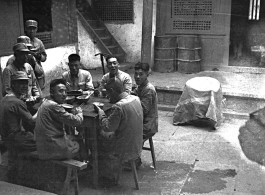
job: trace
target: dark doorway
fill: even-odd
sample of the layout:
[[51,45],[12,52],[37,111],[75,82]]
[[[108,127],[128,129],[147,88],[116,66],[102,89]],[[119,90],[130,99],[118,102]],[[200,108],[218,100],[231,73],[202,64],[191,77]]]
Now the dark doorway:
[[23,17],[24,25],[26,20],[31,19],[36,20],[38,23],[38,32],[48,32],[52,31],[52,15],[51,10],[52,0],[22,0],[23,13]]
[[[235,66],[256,67],[260,67],[265,68],[265,15],[264,10],[265,12],[264,2],[260,1],[259,19],[249,19],[249,14],[250,0],[232,0],[231,11],[231,22],[230,35],[229,66]],[[261,56],[264,55],[264,57]]]

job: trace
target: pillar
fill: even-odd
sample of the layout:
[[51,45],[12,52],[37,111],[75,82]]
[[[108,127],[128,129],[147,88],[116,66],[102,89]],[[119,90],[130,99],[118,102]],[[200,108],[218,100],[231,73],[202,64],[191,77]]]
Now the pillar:
[[142,32],[142,36],[141,55],[141,62],[148,63],[151,65],[152,65],[151,53],[152,49],[152,35],[153,17],[153,0],[143,0],[143,5]]

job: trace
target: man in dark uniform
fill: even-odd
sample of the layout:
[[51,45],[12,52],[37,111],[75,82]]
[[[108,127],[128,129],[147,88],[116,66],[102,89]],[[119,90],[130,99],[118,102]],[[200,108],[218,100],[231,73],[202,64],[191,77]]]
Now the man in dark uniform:
[[[32,44],[31,53],[36,59],[37,63],[41,66],[41,62],[45,62],[47,58],[47,54],[46,54],[44,45],[42,41],[36,37],[36,33],[38,29],[38,25],[37,21],[33,20],[27,20],[25,24],[25,31],[26,35],[30,38],[31,44]],[[45,74],[38,74],[37,72],[35,73],[37,80],[38,84],[42,91],[45,87]]]

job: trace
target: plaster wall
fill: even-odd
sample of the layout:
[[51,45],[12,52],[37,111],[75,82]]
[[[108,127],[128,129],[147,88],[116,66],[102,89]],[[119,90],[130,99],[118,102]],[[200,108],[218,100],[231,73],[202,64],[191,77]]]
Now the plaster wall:
[[[42,65],[44,69],[46,77],[46,85],[47,85],[44,91],[44,95],[48,95],[49,89],[49,84],[51,80],[56,78],[60,78],[62,77],[62,73],[68,70],[68,66],[67,64],[68,60],[68,56],[73,53],[76,53],[76,47],[75,43],[70,45],[61,46],[54,48],[46,49],[47,57],[47,59]],[[0,57],[0,61],[2,72],[6,66],[7,61],[12,55],[8,56],[4,56]]]
[[132,23],[105,23],[105,24],[109,30],[125,51],[127,55],[125,60],[128,62],[137,62],[141,60],[141,53],[142,33],[142,18],[143,4],[143,0],[134,0],[134,22]]
[[94,38],[90,35],[87,32],[79,20],[77,20],[78,32],[78,52],[81,58],[81,62],[85,69],[92,69],[96,68],[101,67],[101,63],[100,58],[99,56],[95,56],[95,54],[100,53],[100,51],[96,44],[93,42]]

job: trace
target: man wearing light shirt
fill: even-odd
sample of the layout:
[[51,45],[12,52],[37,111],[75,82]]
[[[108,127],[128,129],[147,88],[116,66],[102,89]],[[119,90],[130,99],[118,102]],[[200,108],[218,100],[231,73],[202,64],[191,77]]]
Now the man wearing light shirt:
[[122,83],[125,90],[128,94],[131,94],[132,86],[132,80],[129,74],[126,73],[120,70],[119,71],[119,66],[118,57],[113,55],[109,55],[106,59],[107,63],[107,67],[109,71],[109,73],[105,74],[102,78],[101,83],[100,81],[100,86],[99,90],[102,91],[102,89],[106,89],[105,85],[106,85],[111,78],[115,77],[119,79]]
[[69,70],[69,71],[63,73],[63,79],[66,81],[67,91],[72,91],[79,90],[83,92],[83,94],[89,94],[91,89],[93,89],[92,77],[89,71],[88,71],[81,69],[80,68],[81,65],[80,60],[80,56],[77,54],[72,54],[68,56],[69,64],[68,62]]

